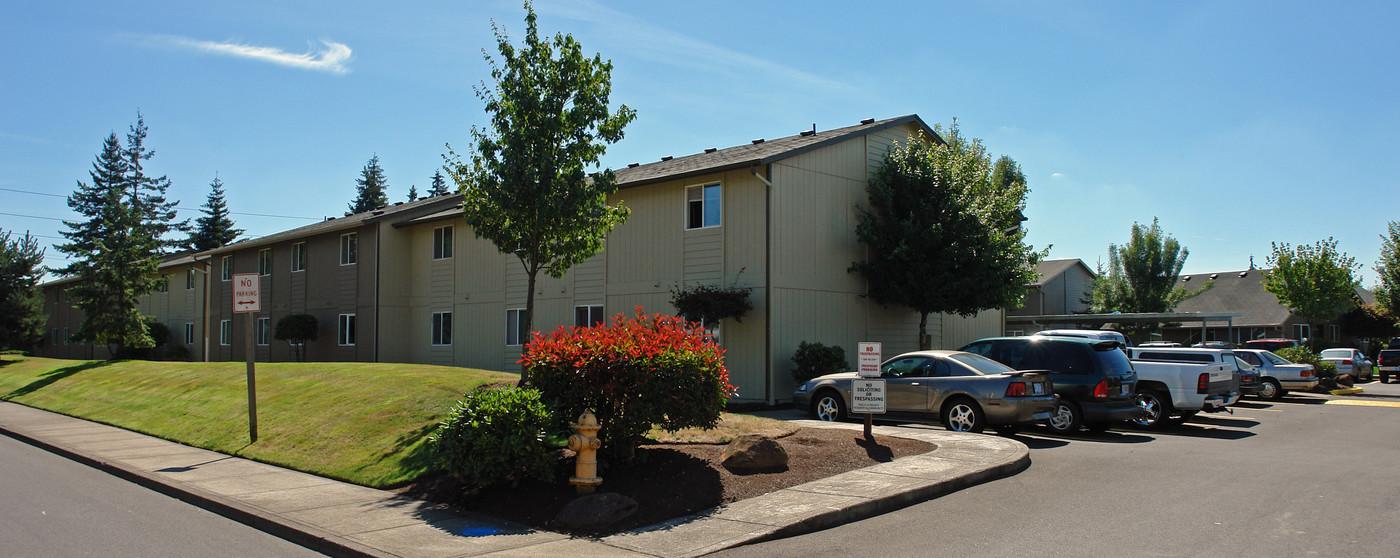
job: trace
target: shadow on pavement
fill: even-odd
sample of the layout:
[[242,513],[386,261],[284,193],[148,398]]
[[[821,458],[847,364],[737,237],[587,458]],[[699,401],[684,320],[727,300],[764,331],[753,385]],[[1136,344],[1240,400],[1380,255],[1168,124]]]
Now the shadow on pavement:
[[1207,416],[1197,415],[1187,422],[1194,423],[1221,426],[1244,428],[1251,428],[1260,424],[1259,420],[1251,418],[1237,417],[1226,415],[1217,414]]
[[1125,428],[1100,432],[1093,432],[1086,430],[1082,430],[1075,434],[1069,435],[1055,433],[1047,428],[1042,427],[1030,432],[1046,439],[1064,442],[1057,445],[1064,445],[1072,441],[1077,442],[1122,444],[1132,444],[1148,442],[1153,440],[1152,436]]
[[1191,419],[1194,421],[1172,428],[1170,427],[1157,432],[1158,436],[1185,436],[1226,440],[1236,440],[1256,436],[1253,432],[1216,427],[1208,425],[1198,425],[1192,423],[1197,419]]

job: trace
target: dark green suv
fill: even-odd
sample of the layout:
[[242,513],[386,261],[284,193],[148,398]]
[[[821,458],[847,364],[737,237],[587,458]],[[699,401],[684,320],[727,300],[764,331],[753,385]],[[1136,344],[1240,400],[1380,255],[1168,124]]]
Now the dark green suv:
[[1061,397],[1055,414],[1045,423],[1057,433],[1072,433],[1083,427],[1096,431],[1105,431],[1121,421],[1132,420],[1140,415],[1141,408],[1134,393],[1137,377],[1127,356],[1118,342],[1066,337],[1027,336],[982,339],[964,346],[960,350],[985,356],[1019,370],[1044,370],[1050,372],[1055,392]]

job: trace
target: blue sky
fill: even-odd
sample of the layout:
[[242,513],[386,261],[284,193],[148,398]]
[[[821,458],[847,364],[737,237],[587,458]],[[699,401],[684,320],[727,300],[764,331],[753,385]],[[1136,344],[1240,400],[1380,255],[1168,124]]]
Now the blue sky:
[[[913,113],[932,124],[958,119],[964,132],[1018,161],[1029,178],[1029,241],[1057,258],[1081,258],[1092,267],[1138,223],[1154,219],[1189,249],[1188,274],[1263,266],[1272,242],[1309,243],[1331,236],[1364,267],[1364,285],[1371,286],[1385,222],[1398,219],[1400,90],[1400,3],[1236,2],[632,2],[538,1],[541,33],[566,32],[613,63],[613,101],[637,109],[638,117],[603,159],[611,168],[779,136]],[[7,0],[0,13],[0,229],[39,233],[46,244],[58,242],[59,218],[73,218],[63,199],[83,180],[109,131],[124,134],[140,109],[149,127],[154,171],[169,176],[185,217],[197,217],[215,174],[224,182],[238,225],[259,236],[343,214],[364,163],[378,154],[395,201],[405,199],[411,184],[423,192],[450,142],[461,151],[469,146],[469,128],[487,121],[473,87],[490,78],[481,50],[493,50],[492,18],[518,42],[525,26],[520,2],[82,2]],[[63,265],[62,255],[49,248],[49,266]]]

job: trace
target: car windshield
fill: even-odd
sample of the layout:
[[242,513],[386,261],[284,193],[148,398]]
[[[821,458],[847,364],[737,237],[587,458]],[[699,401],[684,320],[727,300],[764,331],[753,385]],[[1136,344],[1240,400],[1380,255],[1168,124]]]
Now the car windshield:
[[1292,362],[1270,351],[1262,351],[1260,354],[1267,360],[1276,365],[1283,365],[1292,364]]
[[983,375],[992,374],[1002,374],[1015,371],[1013,369],[998,362],[976,354],[966,353],[956,353],[947,355],[948,359],[967,365]]

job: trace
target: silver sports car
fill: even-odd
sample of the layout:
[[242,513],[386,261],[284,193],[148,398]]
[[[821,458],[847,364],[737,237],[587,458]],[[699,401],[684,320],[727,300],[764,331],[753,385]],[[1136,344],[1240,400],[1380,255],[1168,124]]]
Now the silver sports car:
[[[939,350],[904,353],[881,364],[881,379],[885,380],[885,418],[895,420],[935,420],[954,431],[980,432],[989,425],[1001,433],[1013,432],[1021,425],[1050,419],[1057,402],[1049,375],[1033,371],[1018,371],[980,355],[956,351]],[[852,382],[859,378],[853,371],[817,377],[799,386],[794,393],[794,404],[799,409],[809,409],[819,420],[832,421],[847,417],[852,406]]]

